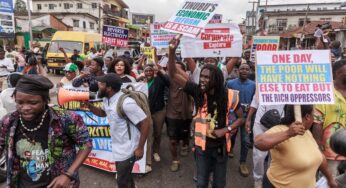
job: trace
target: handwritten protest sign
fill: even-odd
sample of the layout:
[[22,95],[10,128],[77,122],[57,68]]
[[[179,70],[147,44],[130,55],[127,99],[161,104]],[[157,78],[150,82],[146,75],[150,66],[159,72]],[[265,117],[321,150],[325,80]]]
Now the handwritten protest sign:
[[[83,164],[111,172],[116,172],[115,164],[112,155],[112,146],[111,133],[110,126],[106,117],[99,117],[94,114],[86,109],[81,110],[81,101],[72,101],[64,104],[61,108],[64,110],[69,110],[74,112],[82,116],[84,122],[88,129],[89,135],[92,139],[93,147],[88,157]],[[144,151],[144,155],[142,159],[135,162],[132,172],[135,173],[146,173],[145,169],[146,163],[146,157],[145,153],[147,148],[145,144]],[[148,89],[147,84],[143,83],[124,83],[121,88],[124,88],[130,84],[134,86],[137,91],[140,91],[148,95]],[[102,100],[97,100],[95,101],[90,101],[93,105],[100,108],[103,104]]]
[[155,23],[150,25],[150,29],[151,45],[152,46],[156,47],[157,49],[168,48],[169,46],[169,41],[173,38],[174,38],[176,34],[162,30],[161,29],[161,28],[163,24],[161,23]]
[[170,32],[184,34],[182,35],[193,37],[197,37],[198,35],[214,15],[218,7],[217,1],[207,0],[186,0],[178,11],[163,25],[162,29]]
[[251,50],[251,56],[250,58],[251,62],[255,62],[256,51],[275,51],[279,50],[280,37],[278,36],[254,36],[253,38],[253,42]]
[[147,59],[153,63],[155,62],[155,49],[152,47],[142,47],[141,50],[142,53],[147,56]]
[[240,57],[242,52],[242,36],[239,29],[238,25],[234,24],[208,24],[205,29],[204,28],[197,38],[183,37],[180,44],[181,48],[181,54],[183,58],[190,57]]
[[287,104],[333,104],[334,102],[332,70],[331,72],[330,52],[327,50],[309,50],[304,51],[259,51],[256,53],[257,63],[257,85],[260,103],[264,105]]
[[104,25],[103,27],[102,38],[102,42],[106,44],[108,44],[112,46],[123,47],[127,47],[128,43],[128,36],[129,32],[128,29],[121,28],[119,27]]

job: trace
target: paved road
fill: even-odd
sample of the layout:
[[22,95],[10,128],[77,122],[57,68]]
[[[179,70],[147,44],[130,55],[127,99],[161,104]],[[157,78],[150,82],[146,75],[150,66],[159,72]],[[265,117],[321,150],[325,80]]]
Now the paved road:
[[[157,163],[153,161],[153,171],[146,175],[140,177],[136,176],[136,184],[138,188],[191,188],[195,187],[195,183],[192,178],[195,170],[195,165],[193,157],[191,152],[188,157],[181,158],[181,170],[174,173],[169,171],[170,162],[170,158],[168,137],[166,135],[166,131],[164,128],[163,133],[162,142],[160,156],[161,154],[161,162]],[[116,187],[115,178],[114,174],[86,166],[80,168],[81,184],[80,188],[105,188]],[[253,187],[253,183],[252,174],[248,177],[245,178],[241,176],[238,171],[239,163],[239,140],[238,138],[235,147],[235,158],[231,159],[229,158],[227,170],[227,188],[233,187],[236,188],[249,188]],[[50,75],[50,79],[54,82],[57,83],[61,76]],[[248,162],[252,167],[252,151],[249,149]],[[52,103],[56,103],[56,97],[52,91]],[[2,188],[5,185],[0,184]]]

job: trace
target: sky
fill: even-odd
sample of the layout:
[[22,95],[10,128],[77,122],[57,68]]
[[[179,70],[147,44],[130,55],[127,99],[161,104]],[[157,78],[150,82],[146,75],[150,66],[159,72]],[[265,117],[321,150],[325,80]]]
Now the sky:
[[[130,11],[136,13],[146,13],[155,14],[155,20],[158,22],[163,22],[168,20],[175,12],[184,1],[185,0],[122,0],[130,7]],[[218,13],[223,14],[223,21],[226,22],[230,21],[236,23],[241,23],[243,18],[245,19],[247,10],[252,10],[252,4],[248,3],[251,0],[219,0],[221,5],[218,10]],[[346,0],[287,0],[268,0],[268,4],[276,4],[291,3],[289,4],[296,3],[300,3],[305,2],[303,3],[326,2],[346,2]],[[261,0],[261,4],[265,5],[265,0]]]

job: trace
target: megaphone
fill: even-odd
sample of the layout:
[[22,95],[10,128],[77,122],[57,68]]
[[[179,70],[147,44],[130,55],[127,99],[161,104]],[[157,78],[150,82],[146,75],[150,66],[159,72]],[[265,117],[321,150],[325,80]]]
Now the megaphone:
[[78,91],[68,90],[63,88],[59,88],[58,95],[57,94],[58,104],[61,106],[68,102],[75,101],[86,101],[91,100],[96,98],[97,94],[93,92],[85,91]]

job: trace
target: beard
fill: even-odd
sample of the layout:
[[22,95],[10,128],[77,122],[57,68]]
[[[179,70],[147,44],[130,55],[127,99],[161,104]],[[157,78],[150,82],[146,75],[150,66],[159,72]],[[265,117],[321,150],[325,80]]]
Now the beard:
[[107,96],[105,91],[99,90],[97,96],[99,98],[103,98]]

